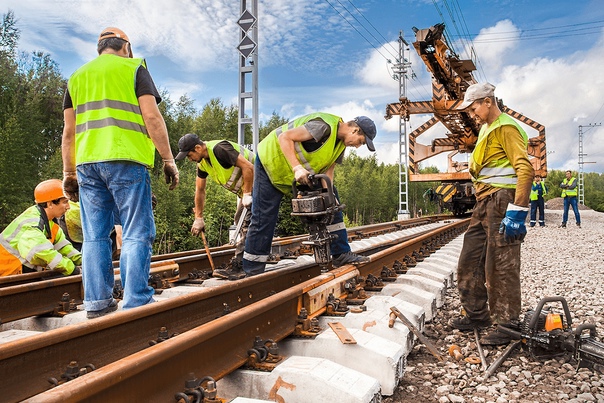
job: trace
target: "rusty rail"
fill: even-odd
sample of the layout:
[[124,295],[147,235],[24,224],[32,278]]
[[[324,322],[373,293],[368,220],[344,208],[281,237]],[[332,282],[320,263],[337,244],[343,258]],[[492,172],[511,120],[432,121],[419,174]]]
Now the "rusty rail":
[[[52,314],[59,317],[69,312],[69,307],[81,304],[83,300],[82,275],[66,277],[50,272],[41,272],[20,275],[1,277],[0,290],[0,324],[38,315]],[[171,282],[203,279],[212,275],[205,249],[171,254],[156,256],[151,264],[150,283],[157,289],[165,288]],[[439,215],[401,222],[391,222],[353,228],[351,232],[350,238],[363,238],[374,234],[394,231],[436,221]],[[299,249],[302,241],[307,239],[305,235],[274,240],[272,249],[283,258]],[[229,245],[209,249],[216,266],[226,265],[234,254],[234,247]],[[120,281],[118,268],[115,272],[116,284]]]
[[[322,275],[318,266],[310,264],[289,268],[285,268],[235,282],[229,282],[220,287],[206,288],[194,293],[127,311],[123,311],[92,321],[65,327],[27,338],[0,345],[0,388],[8,401],[22,400],[37,395],[32,401],[164,401],[182,389],[190,371],[199,377],[210,376],[218,379],[241,365],[245,360],[254,336],[259,335],[266,339],[280,340],[292,332],[301,306],[306,307],[314,316],[324,309],[324,305],[309,301],[307,293],[318,286],[357,270],[354,266],[344,266]],[[371,261],[357,269],[360,275],[379,274],[384,263],[401,259],[403,255],[416,251],[431,239],[443,239],[443,234],[458,234],[468,225],[466,220],[451,224],[371,255]],[[92,364],[97,369],[89,374],[75,379],[46,392],[50,385],[46,379],[60,377],[61,371],[74,361],[82,365]],[[162,327],[176,336],[150,347]],[[344,289],[338,289],[339,294],[344,294]]]

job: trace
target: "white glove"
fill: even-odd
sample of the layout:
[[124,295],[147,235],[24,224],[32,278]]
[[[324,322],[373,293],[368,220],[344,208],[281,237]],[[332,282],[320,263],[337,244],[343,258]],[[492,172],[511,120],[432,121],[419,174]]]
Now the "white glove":
[[200,232],[204,230],[205,226],[204,220],[201,216],[200,218],[195,218],[194,222],[191,229],[191,233],[193,236],[197,236],[201,233]]
[[243,206],[249,209],[251,207],[253,199],[251,193],[244,193],[242,198],[242,202]]
[[311,173],[307,170],[301,165],[296,165],[293,169],[295,180],[299,183],[305,185],[310,185],[310,182],[308,177]]

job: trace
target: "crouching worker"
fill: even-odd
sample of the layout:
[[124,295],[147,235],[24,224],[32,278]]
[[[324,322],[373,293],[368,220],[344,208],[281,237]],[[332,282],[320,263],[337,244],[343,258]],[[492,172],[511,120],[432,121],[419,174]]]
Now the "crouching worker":
[[34,194],[36,205],[30,207],[10,223],[0,235],[0,276],[47,270],[54,270],[65,275],[71,275],[80,274],[82,255],[67,239],[64,233],[58,224],[57,219],[65,214],[70,207],[62,188],[62,181],[57,179],[51,179],[41,182],[35,189]]

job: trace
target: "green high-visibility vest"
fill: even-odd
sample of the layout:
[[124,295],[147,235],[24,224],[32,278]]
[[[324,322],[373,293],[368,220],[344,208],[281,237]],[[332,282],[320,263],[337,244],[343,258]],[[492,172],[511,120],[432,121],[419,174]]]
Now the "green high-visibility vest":
[[[567,196],[570,197],[579,195],[578,194],[577,187],[573,188],[575,189],[571,189],[563,188],[562,190],[561,197],[563,198]],[[562,183],[571,187],[576,180],[577,179],[573,177],[572,176],[570,180],[564,179]]]
[[340,117],[325,113],[313,113],[298,118],[274,130],[258,144],[258,155],[273,185],[284,194],[291,194],[294,177],[293,168],[284,155],[279,144],[278,136],[285,131],[304,125],[308,121],[319,118],[329,125],[331,129],[329,138],[317,150],[309,152],[304,149],[301,142],[295,142],[294,146],[297,158],[300,164],[312,174],[318,174],[326,172],[336,161],[346,147],[345,143],[337,139],[338,123],[343,122]]
[[523,138],[526,146],[528,143],[528,136],[515,120],[503,112],[491,125],[484,124],[481,128],[475,148],[472,153],[469,163],[469,170],[472,176],[473,181],[487,183],[494,187],[515,189],[517,181],[517,177],[515,169],[507,158],[490,161],[484,164],[484,157],[488,136],[491,132],[500,127],[506,125],[512,125],[519,131]]
[[[538,189],[534,188],[538,185],[534,180],[531,190],[530,196],[530,200],[533,201],[538,200],[539,195],[538,194]],[[545,196],[547,193],[547,189],[543,181],[542,180],[539,184],[541,185],[542,191],[542,196]]]
[[[12,265],[11,256],[15,262],[19,260],[18,268],[19,272],[21,264],[38,271],[47,270],[55,270],[65,274],[69,274],[74,271],[75,265],[81,265],[81,255],[66,238],[59,225],[52,220],[48,220],[42,208],[36,205],[30,207],[8,225],[0,235],[0,276],[5,270],[6,266]],[[5,276],[16,273],[4,273]]]
[[126,58],[111,54],[103,54],[78,69],[69,79],[68,88],[76,114],[76,165],[95,162],[110,161],[133,161],[151,168],[154,164],[155,147],[147,132],[135,91],[136,77],[138,69],[145,66],[145,61],[141,59]]
[[[226,189],[241,197],[242,195],[243,176],[240,168],[236,166],[228,168],[224,168],[217,159],[213,149],[221,140],[214,140],[205,142],[209,156],[209,160],[204,158],[198,165],[199,169],[208,173],[211,178]],[[255,158],[255,154],[248,149],[236,143],[228,141],[229,143],[253,165]]]

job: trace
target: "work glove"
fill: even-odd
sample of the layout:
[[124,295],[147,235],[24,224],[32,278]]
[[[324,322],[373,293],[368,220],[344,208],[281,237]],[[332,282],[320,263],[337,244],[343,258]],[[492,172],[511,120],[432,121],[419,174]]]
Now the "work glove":
[[77,176],[75,171],[71,172],[64,172],[63,185],[63,191],[65,194],[71,201],[75,202],[79,201],[79,188],[77,180]]
[[509,243],[517,240],[522,242],[527,232],[525,225],[525,221],[529,210],[528,207],[522,207],[509,203],[506,212],[506,214],[499,227],[499,233],[504,235],[505,241]]
[[296,165],[293,169],[295,179],[298,183],[309,186],[311,185],[309,178],[310,172],[307,170],[301,165]]
[[168,190],[173,190],[179,182],[179,172],[174,159],[169,159],[167,160],[163,160],[164,162],[163,170],[165,175],[165,179],[167,184],[171,184]]
[[193,236],[197,236],[204,230],[205,226],[204,220],[201,216],[200,218],[195,218],[194,222],[191,229],[191,233]]
[[252,197],[251,193],[244,193],[242,198],[242,202],[243,206],[249,209],[251,207],[252,203]]

